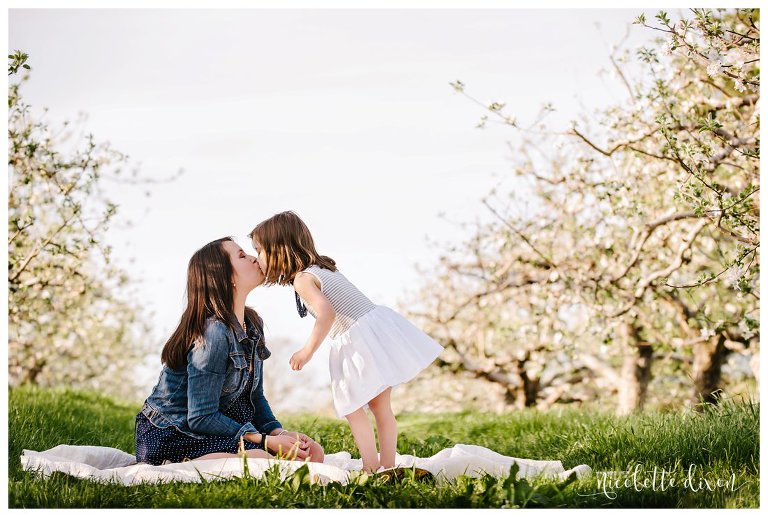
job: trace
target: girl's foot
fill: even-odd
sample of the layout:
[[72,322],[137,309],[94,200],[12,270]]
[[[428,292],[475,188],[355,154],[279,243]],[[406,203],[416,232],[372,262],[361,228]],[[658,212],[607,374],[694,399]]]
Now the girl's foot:
[[370,466],[372,465],[367,466],[363,464],[362,470],[367,473],[369,474],[373,474],[380,470],[381,466],[377,464],[377,465]]
[[377,469],[376,474],[389,473],[389,474],[394,473],[399,475],[403,472],[405,468],[403,467],[389,467],[381,466]]
[[415,467],[398,467],[388,468],[380,467],[375,474],[386,481],[391,481],[397,479],[401,479],[405,476],[407,471],[413,471],[414,477],[417,481],[421,481],[435,478],[432,473],[424,469]]

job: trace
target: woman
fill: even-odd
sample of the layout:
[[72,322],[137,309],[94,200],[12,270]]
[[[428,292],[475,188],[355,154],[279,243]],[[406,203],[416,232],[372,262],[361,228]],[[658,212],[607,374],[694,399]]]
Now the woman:
[[264,342],[262,320],[253,309],[245,306],[246,296],[265,279],[255,257],[248,255],[230,238],[222,238],[207,244],[193,255],[188,265],[187,306],[176,329],[164,347],[161,358],[164,365],[158,382],[136,418],[136,460],[156,465],[193,459],[212,459],[238,456],[242,452],[252,458],[273,458],[272,453],[280,453],[290,459],[323,462],[324,455],[321,446],[302,433],[285,431],[275,418],[263,392],[263,361],[271,355]]

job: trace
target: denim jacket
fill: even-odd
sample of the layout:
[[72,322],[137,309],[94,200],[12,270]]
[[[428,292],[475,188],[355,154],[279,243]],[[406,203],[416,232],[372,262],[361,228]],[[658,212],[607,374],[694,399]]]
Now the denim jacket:
[[[234,318],[234,330],[216,318],[210,317],[206,322],[202,343],[196,343],[188,353],[186,370],[174,370],[164,365],[158,381],[151,394],[146,400],[141,411],[154,425],[161,428],[173,426],[185,434],[198,438],[204,435],[228,436],[238,438],[249,432],[260,432],[267,433],[282,426],[276,419],[263,393],[263,362],[255,352],[256,345],[264,339],[263,330],[246,318],[247,335]],[[242,342],[250,336],[253,340],[253,371],[254,379],[249,398],[255,409],[253,421],[241,424],[221,413],[241,395],[248,381],[248,358]]]

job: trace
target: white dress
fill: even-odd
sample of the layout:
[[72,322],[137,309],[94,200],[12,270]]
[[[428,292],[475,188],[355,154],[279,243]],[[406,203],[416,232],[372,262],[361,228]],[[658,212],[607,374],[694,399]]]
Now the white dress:
[[[334,406],[339,419],[366,405],[372,399],[389,387],[394,387],[410,380],[431,363],[442,352],[444,348],[398,313],[385,306],[374,304],[341,274],[313,265],[303,271],[314,275],[320,282],[322,292],[336,310],[336,318],[328,335],[333,339],[329,356],[330,379]],[[303,301],[296,293],[300,314],[305,315]],[[316,317],[311,307],[306,306],[306,311]]]

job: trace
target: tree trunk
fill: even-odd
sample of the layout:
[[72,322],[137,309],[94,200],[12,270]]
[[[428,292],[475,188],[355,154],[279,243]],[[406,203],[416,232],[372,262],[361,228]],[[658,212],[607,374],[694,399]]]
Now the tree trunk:
[[707,341],[694,345],[693,351],[694,355],[693,366],[694,392],[692,402],[696,405],[703,403],[717,404],[721,391],[720,387],[721,381],[721,368],[730,351],[725,345],[726,338],[722,333]]
[[617,411],[618,415],[626,415],[643,408],[646,398],[648,385],[651,378],[651,369],[653,354],[653,347],[650,343],[641,342],[639,334],[640,329],[632,322],[622,323],[622,332],[624,339],[624,358],[620,374],[619,397]]
[[515,376],[520,380],[514,387],[514,393],[507,395],[512,395],[514,399],[514,406],[519,409],[536,406],[540,389],[540,379],[530,377],[525,368],[526,364],[526,360],[520,360],[515,362],[516,367]]
[[20,385],[27,384],[38,385],[38,378],[42,372],[47,363],[45,359],[39,361],[35,361],[32,366],[23,371],[22,377],[18,383]]
[[446,347],[455,350],[459,356],[459,363],[448,362],[438,357],[434,363],[439,367],[449,369],[454,372],[459,371],[466,371],[479,378],[502,385],[505,389],[505,403],[520,408],[535,406],[541,390],[540,377],[530,377],[526,369],[526,365],[530,358],[532,350],[527,350],[523,358],[514,360],[509,371],[497,369],[484,369],[477,365],[458,348],[454,340],[449,340]]

